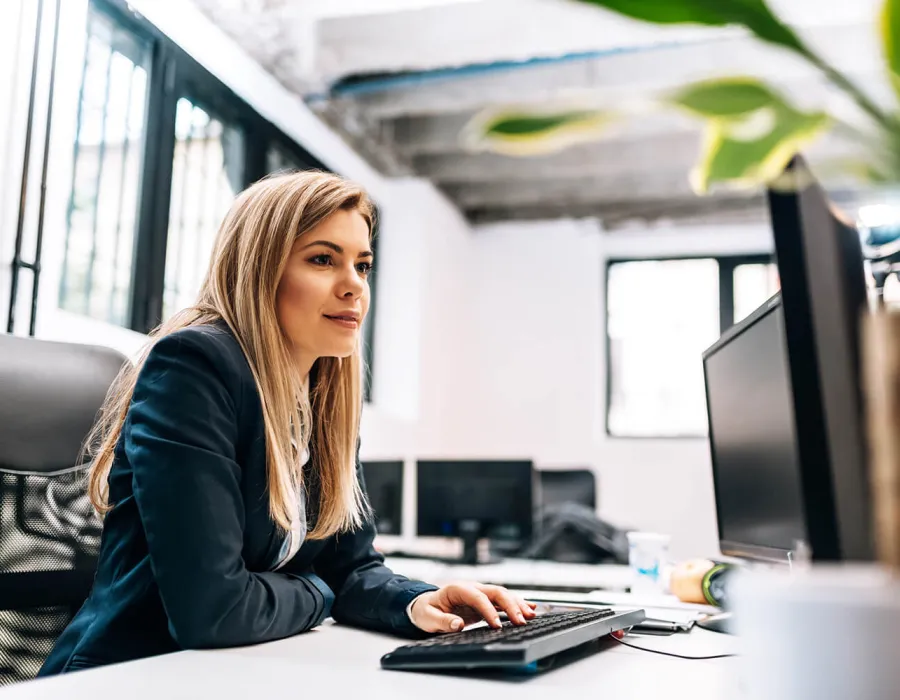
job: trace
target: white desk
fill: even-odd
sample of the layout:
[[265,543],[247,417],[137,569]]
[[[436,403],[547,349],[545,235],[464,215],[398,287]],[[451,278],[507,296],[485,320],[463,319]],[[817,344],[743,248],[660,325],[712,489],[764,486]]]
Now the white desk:
[[630,586],[631,578],[629,567],[618,565],[568,564],[550,561],[515,559],[508,559],[496,564],[473,566],[442,563],[426,559],[394,558],[387,555],[386,565],[398,574],[440,585],[460,580],[476,580],[483,583],[500,584],[516,588],[548,588],[559,589],[576,587],[592,590],[604,590],[623,591]]
[[[426,698],[430,700],[457,700],[461,697],[517,700],[535,698],[550,700],[554,697],[654,700],[674,697],[695,700],[731,700],[742,697],[737,675],[738,658],[699,661],[671,658],[628,648],[606,639],[595,653],[572,663],[524,680],[388,671],[379,668],[380,657],[403,642],[398,639],[335,625],[329,621],[315,631],[269,644],[225,650],[183,652],[11,686],[0,692],[1,700],[95,700],[115,694],[134,700],[164,700],[294,698],[333,700],[363,697],[367,700],[395,700],[399,698]],[[737,651],[739,639],[696,629],[689,634],[672,637],[628,637],[630,642],[673,652],[699,656]]]

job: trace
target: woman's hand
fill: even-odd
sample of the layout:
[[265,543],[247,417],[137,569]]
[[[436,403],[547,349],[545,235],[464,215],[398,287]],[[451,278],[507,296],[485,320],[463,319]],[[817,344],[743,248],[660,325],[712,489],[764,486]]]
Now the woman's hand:
[[503,611],[514,625],[522,625],[536,616],[534,609],[537,605],[526,601],[500,586],[464,583],[446,585],[436,591],[427,592],[419,596],[414,600],[410,610],[411,620],[418,628],[426,632],[452,632],[461,630],[465,626],[485,619],[491,627],[497,628],[502,625],[497,611]]

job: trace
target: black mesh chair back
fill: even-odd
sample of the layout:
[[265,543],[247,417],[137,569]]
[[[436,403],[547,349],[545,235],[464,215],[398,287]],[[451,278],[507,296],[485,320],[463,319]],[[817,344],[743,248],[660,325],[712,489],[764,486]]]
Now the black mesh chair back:
[[86,468],[81,459],[82,445],[112,382],[126,359],[118,352],[105,348],[0,335],[0,686],[34,677],[60,634],[87,597],[93,578],[102,524],[91,507],[86,490]]

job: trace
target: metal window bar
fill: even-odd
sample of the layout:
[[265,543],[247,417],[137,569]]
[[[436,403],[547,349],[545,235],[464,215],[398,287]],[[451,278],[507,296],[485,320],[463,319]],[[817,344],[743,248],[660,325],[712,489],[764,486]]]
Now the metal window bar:
[[27,112],[25,143],[23,158],[23,166],[19,200],[19,208],[17,222],[14,255],[11,271],[11,285],[8,316],[7,332],[12,333],[15,327],[15,310],[20,271],[23,266],[27,269],[33,269],[22,263],[21,256],[24,234],[25,216],[27,200],[31,149],[36,93],[37,76],[40,53],[40,41],[44,4],[43,0],[39,0],[36,23],[28,107]]
[[164,288],[164,318],[193,302],[207,268],[220,221],[226,212],[238,186],[233,180],[243,176],[243,136],[240,130],[223,122],[184,97],[179,102],[178,128],[176,132],[176,149],[172,181],[172,199],[169,216],[170,225],[167,248]]
[[132,122],[133,95],[138,69],[137,65],[132,64],[130,78],[128,82],[127,105],[124,120],[124,134],[120,164],[122,179],[119,183],[116,221],[114,237],[112,286],[108,299],[107,317],[111,320],[122,316],[116,313],[116,302],[119,297],[120,286],[116,271],[119,266],[122,241],[123,217],[125,213],[124,207],[126,190],[124,178],[127,170]]
[[94,281],[94,270],[97,258],[99,211],[100,198],[107,145],[107,136],[110,94],[112,62],[114,53],[111,46],[106,55],[106,61],[104,71],[104,94],[101,115],[101,129],[100,142],[98,146],[98,160],[93,193],[93,198],[91,240],[87,271],[85,276],[83,310],[86,315],[90,315],[91,300]]
[[72,169],[66,213],[66,228],[58,303],[63,308],[122,325],[128,323],[132,263],[142,151],[138,146],[144,135],[144,110],[147,98],[147,71],[152,47],[91,4],[87,14],[86,39],[76,119]]
[[[184,136],[177,135],[178,145],[182,150],[181,167],[176,169],[180,177],[180,197],[177,201],[177,213],[173,217],[170,213],[170,221],[177,222],[173,228],[170,223],[169,244],[169,249],[175,248],[177,252],[174,258],[171,277],[167,274],[167,280],[172,279],[171,283],[166,285],[166,294],[177,300],[180,293],[180,274],[184,240],[186,232],[186,212],[188,197],[188,189],[194,127],[194,117],[198,108],[186,99],[179,100],[178,113],[188,113],[187,121],[188,127]],[[175,189],[175,173],[173,173],[173,192]],[[173,200],[173,215],[176,211],[175,204]]]
[[93,27],[94,12],[88,12],[85,39],[85,51],[81,74],[76,119],[76,135],[73,147],[73,162],[69,197],[66,214],[66,231],[63,254],[63,264],[61,273],[59,295],[59,303],[63,307],[67,295],[69,266],[69,255],[72,233],[72,222],[75,209],[76,186],[77,180],[81,141],[80,137],[82,132],[85,107],[85,89],[88,66],[88,49]]
[[20,270],[25,269],[32,271],[32,282],[29,327],[29,335],[34,336],[36,329],[37,305],[40,280],[49,157],[56,75],[56,66],[58,50],[61,8],[61,0],[56,0],[55,7],[46,115],[35,249],[32,262],[26,262],[21,258],[24,228],[24,215],[27,204],[27,181],[29,172],[30,152],[37,72],[40,49],[40,35],[43,22],[43,0],[38,5],[27,123],[25,151],[23,158],[23,176],[20,194],[19,209],[12,269],[7,332],[12,333],[15,329],[15,316]]
[[[212,127],[214,121],[210,119],[204,127],[203,141],[202,168],[200,188],[202,193],[200,199],[201,204],[198,208],[197,224],[193,255],[193,263],[198,266],[198,273],[205,267],[207,262],[203,260],[203,244],[208,235],[208,229],[211,223],[205,203],[209,200],[210,194],[214,193],[215,177],[210,161],[214,156],[214,152],[211,148],[213,137]],[[216,212],[220,208],[216,206]]]

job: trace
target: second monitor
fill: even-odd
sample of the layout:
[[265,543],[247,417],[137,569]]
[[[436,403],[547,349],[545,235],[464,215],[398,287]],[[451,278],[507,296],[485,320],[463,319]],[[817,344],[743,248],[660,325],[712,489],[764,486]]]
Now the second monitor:
[[534,474],[533,462],[524,460],[429,460],[417,462],[417,532],[418,536],[458,537],[463,539],[462,562],[477,564],[477,540],[484,537],[496,542],[504,542],[520,546],[531,538],[533,527]]
[[368,500],[373,512],[374,522],[378,535],[394,535],[398,536],[402,534],[403,471],[403,461],[374,461],[362,461],[363,474]]

